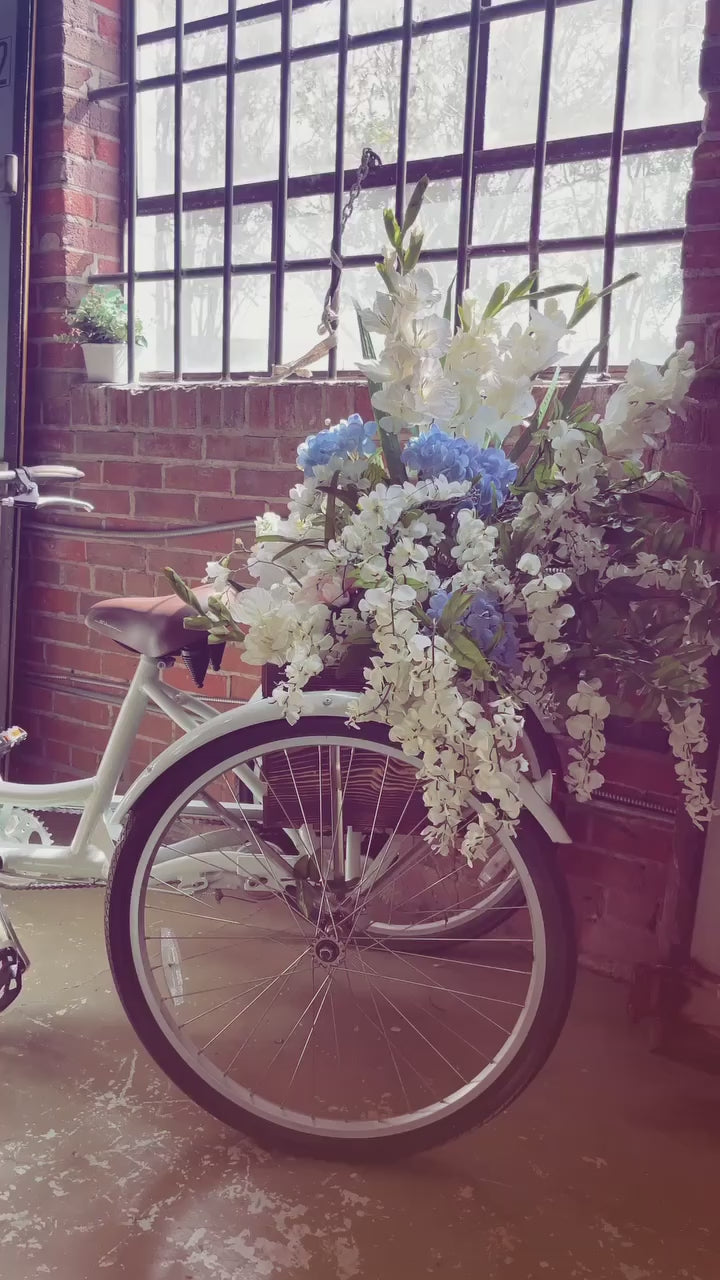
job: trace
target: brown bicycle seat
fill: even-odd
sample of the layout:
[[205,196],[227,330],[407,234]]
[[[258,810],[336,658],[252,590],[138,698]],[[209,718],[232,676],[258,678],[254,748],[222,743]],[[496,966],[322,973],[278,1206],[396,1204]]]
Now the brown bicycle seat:
[[[184,619],[194,615],[195,611],[175,594],[161,597],[135,597],[104,600],[93,605],[86,616],[88,628],[106,635],[121,645],[139,654],[155,659],[206,646],[208,637],[205,631],[184,628]],[[211,585],[196,588],[195,595],[203,608],[210,596],[218,592]]]

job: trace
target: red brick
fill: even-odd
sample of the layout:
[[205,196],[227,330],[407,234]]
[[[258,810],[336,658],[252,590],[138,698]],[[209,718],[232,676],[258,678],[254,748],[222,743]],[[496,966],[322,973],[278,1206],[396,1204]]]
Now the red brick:
[[[226,390],[220,387],[211,385],[205,386],[200,385],[197,390],[198,406],[198,422],[201,428],[209,428],[214,431],[222,428],[224,424],[223,395],[227,397],[226,403],[230,404],[234,389],[229,388]],[[244,391],[240,402],[244,410]]]
[[95,200],[92,195],[65,187],[57,188],[40,188],[36,193],[33,204],[33,213],[35,218],[57,215],[62,216],[72,216],[92,221],[95,216]]
[[103,465],[103,474],[105,482],[109,485],[137,489],[143,489],[147,488],[158,489],[162,486],[162,466],[158,463],[137,462],[133,461],[116,462],[106,461]]
[[160,519],[170,522],[175,521],[194,522],[196,497],[190,493],[168,493],[163,491],[143,490],[135,493],[135,515]]
[[235,470],[235,490],[239,495],[248,496],[255,494],[259,495],[263,498],[287,498],[290,489],[298,480],[298,473],[287,469],[267,469],[263,470],[242,466],[238,466]]
[[82,487],[82,493],[85,500],[92,503],[95,510],[99,513],[108,515],[125,516],[130,516],[130,494],[128,490],[106,488],[96,489],[88,487]]
[[40,343],[40,365],[45,368],[56,368],[79,369],[84,368],[83,356],[79,348],[57,343],[51,340]]
[[144,566],[145,558],[145,551],[144,547],[135,543],[124,543],[114,539],[105,541],[88,541],[87,548],[87,559],[89,564],[93,566],[104,566],[130,568],[140,568]]
[[120,223],[120,201],[106,197],[102,197],[97,199],[97,220],[98,224],[107,226],[118,227]]
[[249,436],[235,433],[205,435],[205,457],[209,460],[225,460],[235,462],[246,461],[272,463],[275,457],[275,440],[270,436]]
[[46,587],[44,588],[33,588],[30,598],[34,607],[38,612],[75,617],[79,616],[78,605],[78,595],[76,591],[57,589]]
[[92,267],[93,259],[92,254],[63,251],[58,249],[32,253],[31,270],[35,280],[40,279],[73,277],[82,277]]
[[[61,571],[62,583],[69,585],[86,588],[90,586],[91,576],[91,567],[86,563],[81,563],[66,560],[62,562]],[[85,554],[84,545],[83,543],[83,559]]]
[[121,37],[121,25],[119,20],[99,12],[97,19],[97,26],[98,34],[103,38],[115,44],[119,44]]
[[178,490],[194,493],[204,492],[221,494],[225,493],[229,494],[232,490],[232,471],[226,467],[214,467],[179,464],[165,467],[165,488],[169,490]]
[[167,387],[154,389],[152,393],[152,418],[153,426],[157,429],[175,429],[175,403],[177,394],[174,389]]
[[118,595],[122,592],[124,583],[123,578],[123,572],[121,568],[98,566],[93,569],[92,573],[93,587],[95,591],[103,594]]
[[191,435],[180,435],[176,433],[171,436],[160,434],[141,435],[137,438],[138,452],[142,455],[165,458],[170,461],[180,458],[194,458],[199,459],[202,455],[202,439],[199,434]]
[[217,498],[212,496],[202,495],[198,498],[198,523],[220,523],[228,521],[246,521],[252,519],[257,514],[261,513],[266,504],[259,498]]
[[102,135],[94,136],[93,142],[95,159],[101,163],[107,164],[116,170],[120,167],[121,153],[120,143],[114,139]]
[[102,671],[101,655],[100,651],[91,646],[81,646],[45,641],[44,645],[45,657],[48,667],[66,671],[76,671],[83,674],[100,675]]
[[[713,314],[720,314],[720,270],[711,271],[707,269],[700,275],[685,275],[684,284],[683,303],[684,311],[688,314],[706,315]],[[720,186],[718,186],[717,193],[718,204],[717,215],[720,220]]]
[[[76,449],[79,454],[90,454],[100,458],[118,456],[130,456],[133,452],[135,438],[131,432],[104,430],[89,430],[76,432]],[[78,463],[82,468],[82,461]]]
[[[151,580],[147,573],[137,570],[126,570],[124,574],[124,581],[123,592],[127,595],[134,595],[145,596],[154,594],[152,587]],[[163,592],[164,595],[169,593],[169,589]]]
[[197,425],[197,400],[194,388],[175,390],[175,421],[179,429],[195,429]]

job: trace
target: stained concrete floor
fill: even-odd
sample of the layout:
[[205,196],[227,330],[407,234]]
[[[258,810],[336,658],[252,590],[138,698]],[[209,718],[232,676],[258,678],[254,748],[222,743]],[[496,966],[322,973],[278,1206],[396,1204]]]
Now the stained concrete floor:
[[102,893],[65,890],[6,895],[34,963],[23,998],[0,1018],[0,1270],[4,1280],[95,1280],[102,1276],[132,1276],[134,1280],[354,1280],[408,1280],[412,1277],[457,1275],[464,1280],[571,1280],[716,1280],[720,1273],[720,1223],[716,1204],[720,1162],[720,1085],[716,1080],[650,1055],[642,1039],[625,1021],[623,989],[601,978],[582,975],[569,1024],[547,1069],[506,1115],[448,1147],[394,1167],[356,1169],[268,1155],[206,1116],[168,1084],[134,1039],[111,986],[102,939]]

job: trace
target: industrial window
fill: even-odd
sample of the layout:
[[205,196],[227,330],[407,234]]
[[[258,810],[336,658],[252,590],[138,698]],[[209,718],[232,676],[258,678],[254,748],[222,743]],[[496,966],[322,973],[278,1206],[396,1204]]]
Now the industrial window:
[[314,372],[350,371],[360,355],[353,302],[368,303],[378,285],[373,266],[382,242],[381,208],[403,203],[406,189],[426,172],[432,180],[424,216],[427,255],[442,287],[463,279],[479,294],[538,268],[541,285],[588,276],[596,289],[627,272],[640,271],[642,279],[607,299],[581,330],[567,361],[605,338],[598,370],[626,362],[630,353],[660,359],[673,339],[680,301],[680,248],[692,151],[698,137],[702,105],[696,85],[705,0],[267,0],[238,6],[225,0],[129,0],[126,11],[126,80],[91,95],[125,99],[126,260],[124,272],[103,278],[124,284],[132,324],[140,316],[150,344],[144,367],[177,378],[247,376],[298,357],[317,341],[317,327],[332,272],[330,246],[338,246],[342,210],[364,147],[372,147],[382,162],[369,174],[342,240],[343,273],[338,345]]

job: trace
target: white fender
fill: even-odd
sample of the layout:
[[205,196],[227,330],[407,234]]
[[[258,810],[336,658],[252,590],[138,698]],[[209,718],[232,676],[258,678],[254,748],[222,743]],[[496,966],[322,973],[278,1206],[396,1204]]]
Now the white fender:
[[[183,736],[157,756],[129,788],[113,816],[113,825],[122,823],[130,808],[140,797],[164,772],[193,751],[230,733],[259,724],[285,721],[284,711],[274,699],[254,699],[211,719]],[[571,844],[571,839],[543,793],[548,791],[546,777],[535,784],[521,776],[519,783],[521,801],[554,843]],[[349,704],[356,695],[337,691],[320,691],[303,695],[303,717],[328,717],[347,718]]]

